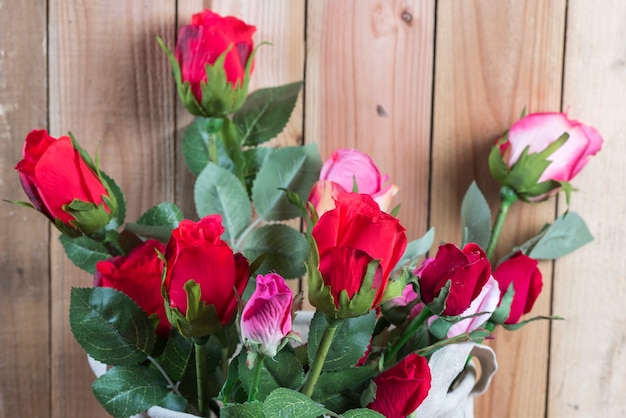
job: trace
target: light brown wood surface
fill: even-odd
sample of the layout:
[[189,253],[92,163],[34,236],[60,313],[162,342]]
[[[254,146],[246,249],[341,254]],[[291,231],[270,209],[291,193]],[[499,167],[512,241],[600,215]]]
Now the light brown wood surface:
[[[367,152],[400,189],[395,202],[402,205],[399,216],[411,239],[421,236],[431,226],[436,227],[436,242],[460,240],[459,214],[461,198],[474,178],[495,210],[498,187],[488,174],[487,157],[490,144],[516,120],[525,106],[529,112],[569,110],[570,116],[596,127],[605,139],[605,148],[573,183],[580,191],[573,195],[571,209],[582,214],[597,241],[556,263],[543,262],[544,290],[532,313],[562,315],[566,321],[534,323],[515,333],[496,332],[495,347],[501,367],[488,392],[477,400],[476,417],[626,417],[625,321],[623,311],[625,297],[622,216],[626,202],[619,190],[626,178],[626,150],[621,139],[626,117],[626,3],[619,0],[438,0],[200,1],[52,0],[44,1],[0,1],[0,198],[25,200],[13,168],[20,158],[23,139],[31,129],[47,127],[55,137],[70,131],[92,155],[99,148],[102,168],[118,182],[126,194],[129,222],[163,199],[178,202],[187,217],[193,217],[193,176],[186,171],[181,150],[182,132],[191,119],[178,101],[167,60],[154,39],[158,34],[173,48],[179,27],[205,7],[236,16],[257,26],[256,42],[271,42],[259,50],[250,90],[301,80],[306,83],[293,117],[275,144],[317,143],[324,159],[337,147],[355,147]],[[68,316],[70,287],[91,285],[92,278],[71,264],[41,215],[3,202],[1,218],[0,274],[0,417],[107,417],[91,393],[92,375],[83,352],[70,334]],[[565,207],[554,199],[539,205],[515,204],[498,255],[529,237]]]

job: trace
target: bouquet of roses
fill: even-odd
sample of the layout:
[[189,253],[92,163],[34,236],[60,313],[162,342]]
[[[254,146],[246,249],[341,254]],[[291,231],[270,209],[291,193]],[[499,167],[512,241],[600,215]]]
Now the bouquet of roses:
[[[434,238],[433,230],[410,242],[391,202],[398,189],[381,174],[369,156],[355,149],[338,149],[323,164],[314,145],[275,148],[264,145],[283,130],[295,105],[301,82],[247,93],[257,51],[252,39],[255,28],[233,17],[222,18],[208,10],[193,16],[190,25],[182,27],[174,53],[158,39],[170,60],[180,99],[196,118],[184,133],[183,150],[188,167],[197,177],[194,194],[198,220],[187,220],[174,204],[166,202],[150,208],[136,222],[126,223],[123,192],[71,135],[53,139],[45,130],[34,130],[25,138],[24,157],[16,166],[30,203],[18,202],[44,213],[62,233],[60,238],[70,260],[94,276],[94,286],[71,289],[70,328],[99,374],[92,387],[96,398],[111,415],[122,418],[147,411],[153,416],[221,416],[360,417],[451,416],[446,400],[462,382],[468,361],[497,325],[513,330],[536,318],[522,320],[542,290],[542,277],[537,260],[557,258],[592,240],[582,218],[568,211],[499,261],[492,259],[509,207],[518,200],[535,204],[564,190],[569,201],[570,181],[600,148],[602,140],[596,131],[557,112],[522,116],[493,146],[489,159],[490,172],[501,185],[500,209],[493,223],[487,200],[473,183],[462,201],[462,243],[443,243],[426,259]],[[306,276],[306,301],[316,309],[312,316],[301,310],[304,295],[293,295],[285,281]],[[302,219],[302,228],[295,228],[279,221]]]

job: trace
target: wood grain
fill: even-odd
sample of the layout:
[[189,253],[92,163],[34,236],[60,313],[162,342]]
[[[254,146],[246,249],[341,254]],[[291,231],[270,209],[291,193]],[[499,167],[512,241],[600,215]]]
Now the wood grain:
[[[497,202],[497,184],[490,178],[487,161],[490,146],[519,116],[524,107],[531,111],[559,110],[560,102],[565,1],[470,1],[458,2],[445,0],[438,2],[432,164],[431,224],[436,228],[436,242],[460,242],[459,214],[462,197],[473,179],[494,206]],[[500,368],[488,392],[477,400],[477,417],[538,417],[544,414],[547,368],[548,338],[548,322],[533,324],[513,334],[498,332],[491,345],[496,349]],[[509,216],[497,256],[504,256],[513,245],[521,243],[538,231],[543,224],[554,217],[554,200],[538,205],[516,204]],[[551,266],[543,263],[544,292],[533,310],[534,314],[549,314]]]
[[605,140],[603,149],[572,183],[580,190],[572,196],[571,209],[582,215],[595,238],[593,242],[575,253],[557,261],[555,270],[554,297],[554,311],[567,319],[554,324],[550,357],[550,389],[548,403],[548,415],[558,417],[626,417],[626,349],[626,322],[624,318],[624,307],[626,258],[622,255],[626,242],[623,224],[625,202],[621,191],[626,183],[626,170],[624,162],[626,147],[622,139],[626,114],[626,52],[623,41],[626,35],[626,10],[622,2],[612,1],[602,2],[602,8],[584,1],[575,0],[568,3],[568,17],[563,106],[570,116],[596,128]]
[[[89,3],[59,0],[50,2],[50,131],[55,136],[71,130],[81,145],[93,155],[100,142],[101,167],[118,182],[125,194],[128,208],[127,219],[134,220],[152,205],[173,197],[174,104],[169,81],[170,71],[155,40],[157,34],[172,40],[175,20],[175,6],[169,1],[93,1]],[[75,268],[67,259],[55,235],[51,245],[52,281],[51,299],[52,365],[52,416],[58,418],[87,416],[92,417],[108,416],[93,397],[90,386],[94,378],[86,363],[85,353],[73,339],[68,323],[69,291],[72,286],[90,287],[93,279],[86,273]]]
[[[1,230],[0,251],[0,264],[2,288],[0,295],[0,411],[1,417],[46,417],[50,406],[49,345],[49,268],[48,257],[49,229],[47,219],[33,210],[1,202],[0,221]],[[30,130],[45,128],[47,120],[46,25],[46,1],[29,2],[4,2],[0,12],[0,195],[3,199],[27,200],[14,167],[22,158],[23,140]],[[28,18],[19,20],[14,16],[24,16]]]

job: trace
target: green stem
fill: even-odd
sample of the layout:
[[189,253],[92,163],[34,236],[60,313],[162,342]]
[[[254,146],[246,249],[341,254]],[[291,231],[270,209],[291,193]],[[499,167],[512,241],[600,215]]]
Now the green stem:
[[327,317],[327,324],[321,339],[312,365],[301,392],[307,396],[311,397],[316,383],[320,375],[335,334],[342,321],[341,319],[336,319]]
[[428,306],[424,305],[421,311],[409,324],[404,331],[400,339],[388,352],[385,356],[384,363],[386,367],[392,359],[396,356],[399,351],[413,336],[417,331],[426,321],[433,314]]
[[494,224],[488,246],[486,250],[487,258],[491,260],[493,256],[496,247],[503,228],[504,223],[511,205],[518,200],[518,196],[513,189],[507,186],[503,186],[500,191],[500,207],[497,215]]
[[199,410],[203,417],[208,417],[209,411],[208,382],[208,372],[206,360],[206,344],[194,341],[196,368],[198,404]]
[[256,397],[259,391],[259,385],[262,369],[263,363],[265,356],[262,354],[258,353],[255,361],[249,395],[248,398],[248,402],[256,401]]

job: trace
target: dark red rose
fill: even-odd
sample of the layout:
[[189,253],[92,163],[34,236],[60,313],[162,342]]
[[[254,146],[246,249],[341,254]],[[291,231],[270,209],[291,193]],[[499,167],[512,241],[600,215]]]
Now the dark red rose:
[[159,320],[156,332],[162,335],[170,334],[171,326],[167,318],[161,288],[163,264],[158,257],[157,250],[162,254],[165,250],[165,246],[157,240],[149,240],[134,249],[126,256],[119,256],[96,263],[96,271],[93,285],[117,289],[132,299],[149,315],[156,314]]
[[403,418],[413,413],[426,398],[431,386],[431,374],[426,358],[416,354],[410,354],[393,367],[379,374],[374,380],[376,387],[376,396],[373,402],[369,404],[368,408],[378,412],[388,418]]
[[429,304],[438,296],[442,288],[450,281],[450,292],[447,298],[445,309],[441,315],[454,316],[459,315],[465,311],[473,300],[478,296],[491,275],[491,266],[484,251],[475,243],[469,243],[461,250],[453,244],[445,244],[440,246],[435,258],[424,267],[419,276],[419,283],[421,298],[424,303]]
[[514,324],[518,322],[523,314],[530,312],[542,289],[542,275],[538,267],[538,261],[527,256],[520,252],[502,262],[495,270],[493,274],[500,287],[501,297],[505,295],[510,285],[513,284],[514,296],[511,306],[509,317],[505,320],[505,324]]
[[[183,26],[180,30],[175,52],[175,56],[181,71],[182,83],[189,82],[191,93],[204,112],[203,116],[218,116],[220,112],[227,114],[235,110],[232,106],[239,107],[241,103],[235,105],[232,100],[238,102],[240,98],[233,96],[233,90],[241,89],[252,70],[253,62],[250,62],[249,74],[245,74],[249,59],[253,59],[254,44],[252,38],[256,28],[232,16],[224,17],[205,9],[202,13],[194,14],[189,25]],[[228,52],[222,65],[226,77],[224,81],[208,79],[207,70],[207,64],[213,66],[218,58],[228,50]],[[187,107],[193,114],[195,105],[186,103],[186,97],[181,96]],[[211,87],[209,97],[205,97],[204,83]]]
[[[328,286],[333,297],[335,308],[339,310],[341,301],[340,294],[345,291],[352,304],[351,308],[366,313],[381,303],[388,283],[390,274],[406,248],[407,242],[405,229],[395,217],[381,211],[379,207],[369,195],[353,193],[344,193],[337,197],[335,208],[325,213],[312,230],[312,235],[317,245],[320,259],[319,268],[324,286]],[[375,295],[369,294],[368,299],[357,302],[352,300],[362,287],[368,265],[372,260],[378,260],[380,263],[369,289],[376,289]]]
[[22,186],[34,208],[49,217],[61,231],[69,235],[77,236],[83,233],[93,233],[99,231],[109,222],[116,207],[114,198],[108,192],[105,182],[83,158],[78,150],[74,147],[70,138],[65,135],[57,139],[50,136],[46,130],[32,130],[25,139],[22,160],[14,167],[19,173]]
[[[221,215],[209,215],[195,223],[189,220],[183,220],[173,232],[165,251],[165,256],[167,268],[165,280],[165,285],[170,309],[178,311],[186,320],[195,330],[207,335],[203,327],[213,327],[210,329],[228,324],[235,314],[237,306],[237,296],[241,296],[248,281],[249,265],[244,256],[238,253],[234,254],[230,247],[220,238],[224,231]],[[214,307],[217,317],[213,318],[218,324],[199,324],[194,321],[202,319],[189,316],[203,311],[201,302]],[[186,285],[193,280],[200,288],[199,300],[191,311],[188,306]],[[189,334],[189,330],[183,332],[191,336],[204,336]]]

